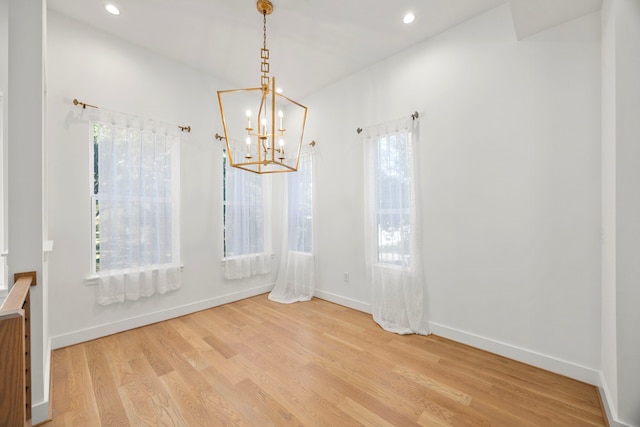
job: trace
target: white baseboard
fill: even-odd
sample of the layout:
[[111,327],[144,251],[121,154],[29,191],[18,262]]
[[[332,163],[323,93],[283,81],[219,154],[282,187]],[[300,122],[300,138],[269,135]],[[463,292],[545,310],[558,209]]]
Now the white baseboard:
[[34,426],[45,422],[50,420],[50,407],[49,405],[50,401],[48,398],[46,401],[35,403],[31,406],[32,411],[31,413],[32,417],[31,421]]
[[131,329],[186,315],[203,310],[262,294],[271,291],[274,285],[269,284],[258,287],[201,301],[176,307],[170,309],[147,314],[140,316],[124,319],[117,322],[95,326],[52,337],[50,342],[53,350],[121,332]]
[[[429,322],[431,332],[436,335],[499,355],[584,382],[596,386],[600,385],[600,375],[599,371],[570,362],[529,350],[452,328],[433,322]],[[371,305],[328,292],[316,290],[315,296],[322,299],[367,313],[371,314]]]
[[600,395],[605,412],[610,427],[632,427],[632,426],[621,421],[618,418],[617,410],[612,406],[613,404],[610,393],[608,385],[604,377],[600,371],[599,380],[599,387]]
[[599,372],[593,369],[526,349],[466,332],[435,323],[429,322],[431,332],[436,335],[499,355],[565,376],[596,386],[599,384]]
[[314,292],[314,296],[327,301],[363,312],[370,314],[372,314],[370,304],[351,299],[328,292],[316,289]]
[[51,339],[49,339],[43,353],[45,358],[44,363],[43,386],[45,397],[42,402],[32,403],[32,425],[36,425],[51,420],[51,414],[50,402],[51,396],[51,358],[52,354],[51,345]]

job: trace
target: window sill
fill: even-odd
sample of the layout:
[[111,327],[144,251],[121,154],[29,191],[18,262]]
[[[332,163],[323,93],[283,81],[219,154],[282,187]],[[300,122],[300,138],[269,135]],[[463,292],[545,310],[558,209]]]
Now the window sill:
[[405,266],[392,264],[378,263],[374,263],[373,265],[375,268],[387,270],[400,271],[411,272],[412,270],[413,269],[409,266]]
[[[221,259],[221,265],[224,266],[226,265],[227,260],[239,259],[244,257],[259,256],[264,254],[262,253],[255,253],[257,254],[252,254],[233,256]],[[275,257],[275,253],[271,253],[270,255],[272,259]]]
[[[87,276],[84,280],[85,286],[97,286],[99,283],[99,277],[97,274],[93,274],[89,276]],[[180,265],[179,269],[180,273],[184,271],[184,265]]]
[[53,251],[54,241],[52,240],[45,240],[43,243],[43,252],[46,254],[50,253]]

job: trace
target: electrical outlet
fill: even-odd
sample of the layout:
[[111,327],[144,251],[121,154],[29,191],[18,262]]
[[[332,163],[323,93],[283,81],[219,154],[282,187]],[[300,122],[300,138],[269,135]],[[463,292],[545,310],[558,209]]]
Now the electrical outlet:
[[344,282],[349,282],[350,280],[349,274],[348,272],[344,272],[343,274]]

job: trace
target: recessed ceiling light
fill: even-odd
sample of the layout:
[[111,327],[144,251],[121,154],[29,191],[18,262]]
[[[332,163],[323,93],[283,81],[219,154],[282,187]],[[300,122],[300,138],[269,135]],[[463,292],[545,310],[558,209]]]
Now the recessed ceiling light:
[[119,15],[120,13],[119,9],[114,5],[112,4],[107,4],[105,7],[106,10],[113,15]]
[[409,12],[404,16],[403,21],[405,24],[409,24],[415,21],[415,16],[413,13]]

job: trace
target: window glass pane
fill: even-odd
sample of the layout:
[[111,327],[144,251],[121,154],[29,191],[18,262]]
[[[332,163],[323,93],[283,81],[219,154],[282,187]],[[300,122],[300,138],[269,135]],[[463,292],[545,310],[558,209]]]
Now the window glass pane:
[[174,141],[170,135],[97,121],[93,127],[93,169],[92,212],[94,224],[93,243],[95,272],[174,263],[174,234],[173,182],[172,146]]
[[313,204],[312,195],[313,191],[312,176],[312,157],[309,155],[300,157],[297,172],[287,174],[288,194],[288,226],[289,250],[294,251],[308,253],[312,253],[313,235]]
[[384,264],[401,265],[410,266],[410,240],[411,236],[410,199],[410,149],[406,131],[383,136],[378,139],[376,158],[376,209],[378,262]]
[[229,166],[226,156],[223,156],[223,171],[224,189],[223,193],[224,237],[224,256],[228,257],[252,254],[264,253],[264,214],[263,184],[261,175],[241,170]]

